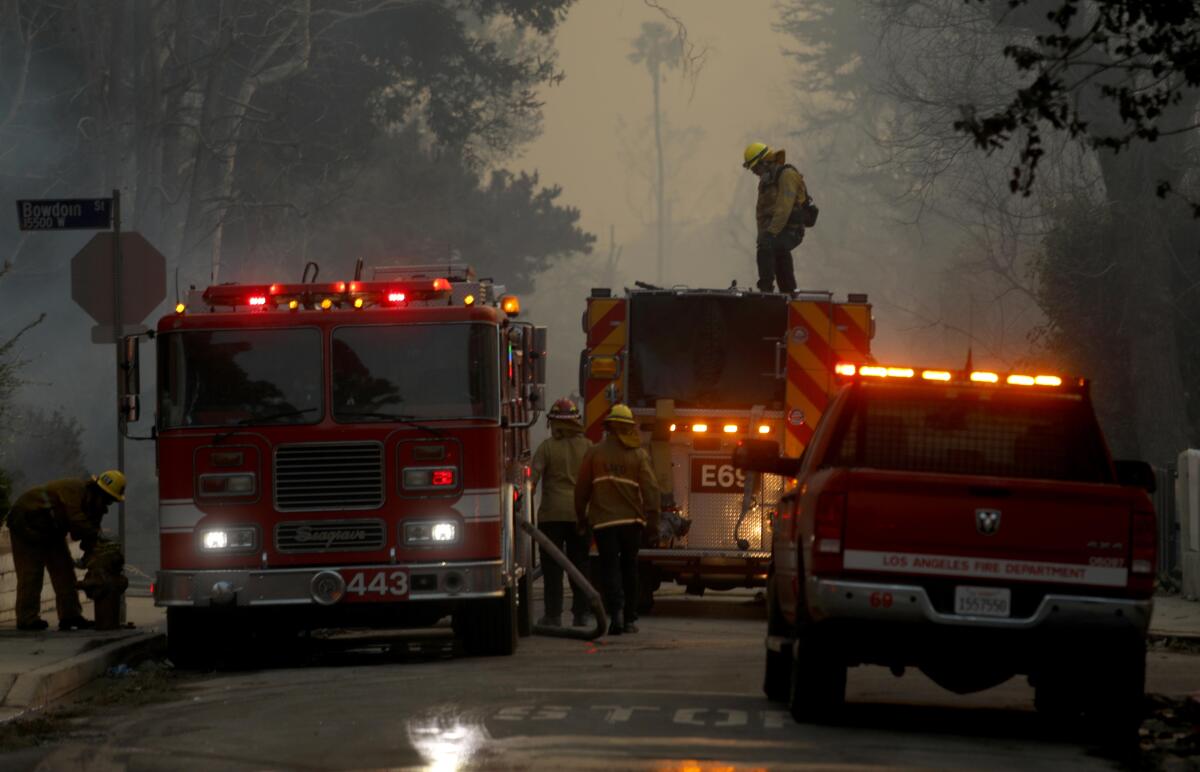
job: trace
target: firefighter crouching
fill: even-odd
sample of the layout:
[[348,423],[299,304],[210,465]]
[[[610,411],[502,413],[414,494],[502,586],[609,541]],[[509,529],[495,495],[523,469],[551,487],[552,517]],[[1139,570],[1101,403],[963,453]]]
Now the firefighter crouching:
[[40,616],[40,602],[44,571],[48,570],[54,590],[60,630],[93,628],[94,623],[82,616],[73,563],[65,537],[80,541],[87,562],[101,542],[100,523],[112,502],[123,501],[126,482],[123,472],[111,470],[89,479],[65,479],[53,481],[27,491],[17,499],[7,516],[17,580],[16,624],[20,630],[44,630],[48,625]]
[[[547,414],[552,436],[540,444],[534,455],[531,468],[531,483],[534,489],[541,483],[542,494],[537,516],[538,527],[586,576],[589,545],[586,529],[578,528],[574,513],[574,495],[577,473],[591,442],[584,436],[580,412],[574,403],[567,399],[559,399]],[[539,620],[538,625],[560,626],[563,607],[563,568],[554,560],[543,560],[545,615]],[[572,579],[572,625],[589,626],[595,623],[588,611],[589,603],[583,590]]]
[[637,425],[629,408],[621,403],[613,406],[605,420],[606,435],[600,443],[588,450],[581,464],[575,489],[575,513],[581,527],[591,524],[599,555],[599,571],[605,605],[611,620],[609,634],[636,633],[637,555],[647,524],[656,532],[660,494],[648,454],[642,447]]

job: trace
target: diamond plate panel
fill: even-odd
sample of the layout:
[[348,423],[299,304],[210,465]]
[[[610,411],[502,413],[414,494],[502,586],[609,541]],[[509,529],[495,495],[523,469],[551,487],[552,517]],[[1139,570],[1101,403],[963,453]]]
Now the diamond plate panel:
[[[701,493],[691,492],[691,458],[729,459],[727,454],[692,454],[685,448],[673,448],[672,455],[675,497],[683,515],[692,520],[692,526],[685,540],[676,546],[683,549],[737,550],[736,541],[733,531],[741,511],[743,493]],[[749,549],[753,551],[769,549],[770,542],[766,529],[767,515],[783,493],[783,478],[776,475],[761,475],[754,506],[743,521],[738,535],[749,541]]]

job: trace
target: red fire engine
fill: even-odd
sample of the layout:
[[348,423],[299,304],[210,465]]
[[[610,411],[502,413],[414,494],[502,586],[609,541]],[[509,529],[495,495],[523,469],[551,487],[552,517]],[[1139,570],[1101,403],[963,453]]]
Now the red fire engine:
[[160,484],[161,568],[155,586],[156,605],[167,607],[169,655],[182,667],[203,662],[218,647],[244,634],[355,626],[427,626],[451,614],[454,631],[469,654],[511,654],[528,627],[531,550],[518,525],[531,517],[527,475],[529,431],[544,403],[546,330],[516,319],[520,302],[491,281],[454,266],[378,269],[372,281],[212,286],[157,323],[157,455]]
[[604,416],[613,402],[627,402],[641,425],[664,498],[664,517],[689,528],[641,551],[640,607],[645,611],[662,580],[685,584],[691,592],[764,585],[770,554],[770,512],[783,491],[782,477],[749,479],[732,465],[731,452],[738,440],[747,436],[780,441],[789,455],[800,456],[836,386],[833,369],[837,362],[869,362],[873,323],[866,295],[854,294],[840,302],[829,292],[800,292],[790,295],[720,290],[639,286],[616,298],[609,289],[592,289],[583,322],[587,340],[579,365],[588,437],[599,440]]

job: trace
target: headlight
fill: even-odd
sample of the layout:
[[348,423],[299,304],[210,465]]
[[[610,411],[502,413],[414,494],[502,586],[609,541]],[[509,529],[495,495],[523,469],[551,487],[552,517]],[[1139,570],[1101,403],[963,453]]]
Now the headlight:
[[409,467],[402,470],[402,485],[405,490],[442,490],[449,491],[455,489],[457,485],[457,467]]
[[199,493],[201,497],[241,497],[254,495],[256,491],[256,476],[252,473],[238,473],[234,474],[202,474],[199,478]]
[[456,543],[459,539],[458,523],[451,521],[425,521],[425,522],[404,523],[404,545],[409,546],[442,546]]
[[234,527],[207,529],[200,532],[199,537],[201,549],[210,552],[227,552],[252,550],[256,547],[257,537],[257,528],[252,527]]

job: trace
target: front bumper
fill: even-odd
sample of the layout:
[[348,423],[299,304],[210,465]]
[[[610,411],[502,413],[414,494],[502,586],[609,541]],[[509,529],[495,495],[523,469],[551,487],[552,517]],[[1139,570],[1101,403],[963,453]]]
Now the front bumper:
[[318,605],[313,589],[315,576],[322,573],[345,571],[404,570],[408,572],[410,589],[402,603],[500,597],[511,582],[500,561],[462,563],[397,564],[308,567],[298,569],[158,571],[154,590],[155,605],[162,607],[219,606],[237,607]]
[[1012,630],[1092,628],[1123,629],[1143,633],[1148,630],[1153,601],[1091,596],[1047,594],[1030,617],[1004,618],[948,614],[937,610],[923,587],[915,585],[848,581],[810,578],[808,582],[808,605],[814,620],[849,620],[885,623],[927,623],[965,628],[991,628]]

